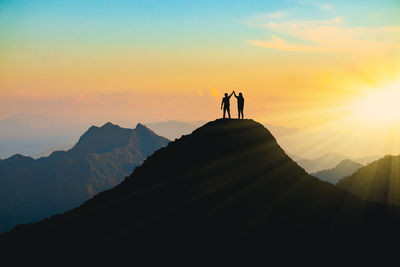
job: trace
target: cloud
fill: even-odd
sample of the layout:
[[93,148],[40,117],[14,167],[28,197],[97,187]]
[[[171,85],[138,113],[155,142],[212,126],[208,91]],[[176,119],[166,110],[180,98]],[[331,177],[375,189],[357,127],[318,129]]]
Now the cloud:
[[255,46],[273,49],[280,50],[288,51],[305,52],[330,53],[343,53],[344,51],[340,49],[336,48],[320,46],[313,46],[301,45],[291,44],[283,40],[277,36],[272,36],[273,40],[269,41],[250,40],[248,43]]
[[[376,27],[348,27],[344,25],[343,17],[339,16],[334,18],[326,20],[281,21],[273,20],[265,21],[252,26],[263,27],[271,33],[272,40],[252,40],[248,41],[249,44],[265,48],[289,51],[325,53],[361,53],[379,49],[387,49],[400,48],[400,26]],[[290,37],[291,40],[297,40],[290,43],[281,36]]]

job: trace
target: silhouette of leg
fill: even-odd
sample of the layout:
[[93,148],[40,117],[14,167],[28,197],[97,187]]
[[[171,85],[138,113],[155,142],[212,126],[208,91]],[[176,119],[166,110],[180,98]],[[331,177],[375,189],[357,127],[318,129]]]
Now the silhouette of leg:
[[224,108],[223,111],[223,118],[225,119],[226,108]]
[[229,119],[231,119],[230,111],[229,107],[227,110]]

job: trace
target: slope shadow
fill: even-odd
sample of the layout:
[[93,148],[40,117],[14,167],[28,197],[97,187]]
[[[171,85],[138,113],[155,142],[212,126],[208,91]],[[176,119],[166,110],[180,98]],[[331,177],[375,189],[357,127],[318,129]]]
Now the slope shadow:
[[268,239],[272,243],[300,240],[334,240],[341,241],[346,238],[359,242],[368,231],[368,238],[390,235],[394,238],[400,237],[397,225],[400,221],[399,208],[366,202],[344,190],[310,176],[285,154],[274,138],[262,125],[251,120],[215,120],[157,151],[119,185],[112,189],[97,195],[80,207],[36,224],[18,227],[1,238],[10,242],[18,241],[33,242],[40,239],[50,243],[78,242],[82,244],[106,244],[125,243],[140,245],[146,243],[181,242],[181,244],[228,244],[232,241],[247,240],[263,242]]

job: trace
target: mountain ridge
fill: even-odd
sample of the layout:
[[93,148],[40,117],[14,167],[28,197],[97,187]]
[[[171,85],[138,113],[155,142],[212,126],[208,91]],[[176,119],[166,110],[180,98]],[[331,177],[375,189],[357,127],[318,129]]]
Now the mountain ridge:
[[316,158],[311,159],[307,159],[296,157],[295,161],[309,173],[314,173],[325,170],[334,168],[338,164],[342,161],[347,159],[363,165],[367,164],[375,160],[380,158],[380,156],[374,155],[356,158],[347,156],[342,154],[332,152],[334,153],[327,153],[320,156]]
[[76,206],[95,194],[116,185],[149,155],[156,150],[167,144],[169,140],[143,128],[142,124],[133,129],[122,128],[111,123],[107,123],[100,127],[90,127],[81,137],[74,147],[66,151],[55,151],[48,156],[37,159],[20,155],[15,155],[0,162],[0,192],[3,197],[0,201],[0,226],[0,232],[8,229],[17,223],[23,223],[40,219]]
[[338,163],[334,168],[326,170],[324,170],[314,173],[310,174],[324,181],[331,182],[329,183],[335,184],[342,178],[346,176],[350,175],[356,171],[360,168],[364,166],[363,165],[348,159],[345,159]]
[[[128,243],[132,245],[147,241],[156,243],[161,240],[177,240],[184,239],[189,244],[201,242],[222,241],[245,238],[256,239],[288,238],[292,239],[301,235],[308,238],[348,233],[356,234],[379,229],[384,225],[391,225],[399,222],[398,210],[381,205],[366,202],[344,190],[309,175],[280,148],[272,134],[260,124],[251,120],[224,120],[220,119],[207,124],[154,152],[123,181],[116,187],[98,194],[77,208],[33,225],[20,226],[4,236],[5,240],[31,242],[39,238],[46,240],[52,244],[77,240],[86,244],[92,242],[103,245]],[[394,230],[387,226],[383,231]]]

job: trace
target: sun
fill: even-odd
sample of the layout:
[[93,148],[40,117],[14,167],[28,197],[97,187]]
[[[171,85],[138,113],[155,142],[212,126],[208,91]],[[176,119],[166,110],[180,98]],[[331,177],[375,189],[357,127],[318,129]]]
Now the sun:
[[355,104],[354,109],[354,114],[356,119],[373,124],[394,124],[392,123],[400,124],[400,82],[399,82],[386,87],[378,89],[368,94],[362,98]]

